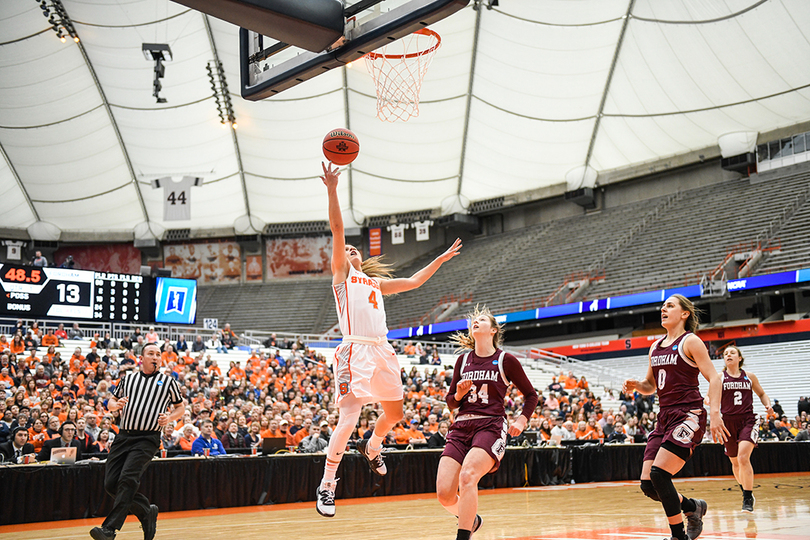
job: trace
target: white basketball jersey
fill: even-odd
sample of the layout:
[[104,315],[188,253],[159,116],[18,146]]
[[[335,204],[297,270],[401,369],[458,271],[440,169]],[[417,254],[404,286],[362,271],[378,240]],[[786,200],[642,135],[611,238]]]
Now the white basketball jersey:
[[377,279],[369,277],[363,273],[358,271],[350,263],[348,276],[345,281],[333,286],[340,329],[343,336],[350,335],[369,337],[386,337],[388,332],[383,297]]

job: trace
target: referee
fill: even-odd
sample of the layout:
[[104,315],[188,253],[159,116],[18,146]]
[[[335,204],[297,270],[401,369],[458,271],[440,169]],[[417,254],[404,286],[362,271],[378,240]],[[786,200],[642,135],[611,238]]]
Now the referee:
[[[115,438],[106,461],[105,490],[114,500],[114,506],[102,526],[91,529],[90,534],[94,540],[113,540],[130,512],[134,513],[140,521],[144,532],[144,540],[151,540],[155,537],[158,507],[150,504],[149,500],[138,491],[141,476],[159,448],[161,429],[169,422],[181,418],[185,410],[179,384],[172,377],[158,372],[161,352],[158,343],[148,343],[143,347],[140,371],[130,373],[119,383],[108,403],[108,410],[121,410],[120,432]],[[169,403],[174,407],[171,413],[167,413]]]

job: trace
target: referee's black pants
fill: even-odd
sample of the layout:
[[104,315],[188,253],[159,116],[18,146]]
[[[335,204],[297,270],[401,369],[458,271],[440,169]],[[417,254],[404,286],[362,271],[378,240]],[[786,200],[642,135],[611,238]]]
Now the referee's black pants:
[[146,517],[150,507],[150,503],[146,496],[138,492],[141,476],[159,448],[160,442],[160,432],[130,431],[121,431],[115,438],[112,444],[109,455],[106,461],[105,490],[114,500],[114,506],[102,525],[106,529],[117,531],[121,529],[128,514],[133,512],[141,521]]

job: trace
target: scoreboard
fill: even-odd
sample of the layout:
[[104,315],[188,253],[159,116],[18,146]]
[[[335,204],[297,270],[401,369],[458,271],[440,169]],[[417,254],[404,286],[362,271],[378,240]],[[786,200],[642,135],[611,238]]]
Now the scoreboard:
[[139,275],[110,273],[62,268],[23,266],[0,263],[0,284],[2,291],[0,302],[0,315],[23,317],[36,317],[40,316],[127,322],[148,322],[154,301],[151,294],[152,280]]

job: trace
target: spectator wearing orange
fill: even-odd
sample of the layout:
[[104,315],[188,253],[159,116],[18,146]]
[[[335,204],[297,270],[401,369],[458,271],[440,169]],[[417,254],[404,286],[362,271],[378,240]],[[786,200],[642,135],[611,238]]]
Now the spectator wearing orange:
[[0,382],[4,382],[7,388],[14,386],[14,379],[10,376],[8,367],[3,367],[0,371]]
[[409,429],[405,427],[407,420],[403,419],[403,420],[397,423],[392,430],[394,438],[396,444],[408,444],[410,437],[408,433]]
[[166,350],[161,353],[161,367],[167,366],[171,363],[177,363],[178,359],[178,355],[174,351],[173,346],[169,344],[166,346]]
[[23,338],[21,334],[17,333],[13,337],[9,346],[10,353],[15,355],[24,353],[25,349],[25,346]]
[[588,424],[584,421],[579,421],[577,430],[574,433],[577,440],[587,440],[592,439],[591,435],[592,431],[588,429]]
[[584,390],[588,390],[589,386],[589,385],[585,377],[586,376],[582,376],[578,382],[577,381],[576,388],[578,388]]
[[144,335],[145,343],[159,343],[159,336],[155,330],[155,326],[150,326],[149,331]]
[[418,429],[419,423],[418,419],[413,419],[410,424],[410,428],[404,432],[408,438],[407,442],[411,444],[425,444],[426,442],[425,436],[422,431]]
[[53,329],[48,329],[46,334],[42,338],[41,342],[42,346],[48,346],[48,347],[52,346],[57,347],[60,343],[58,337],[54,333]]
[[561,374],[561,383],[563,383],[566,390],[570,390],[576,388],[577,382],[576,378],[570,370],[567,377]]
[[10,351],[10,343],[7,338],[5,334],[0,334],[0,353],[7,351]]
[[240,367],[240,361],[236,360],[238,361],[232,362],[232,366],[228,373],[229,378],[233,380],[246,380],[247,378],[246,372]]
[[178,440],[175,446],[186,452],[191,452],[193,442],[195,438],[192,424],[188,424],[182,427],[181,435]]
[[310,428],[312,424],[312,418],[307,418],[303,420],[303,424],[301,428],[296,431],[293,437],[293,445],[298,446],[303,439],[310,434]]
[[50,438],[44,428],[44,425],[41,419],[37,418],[34,421],[32,426],[28,429],[29,433],[29,441],[34,447],[37,453],[40,451],[45,441]]

